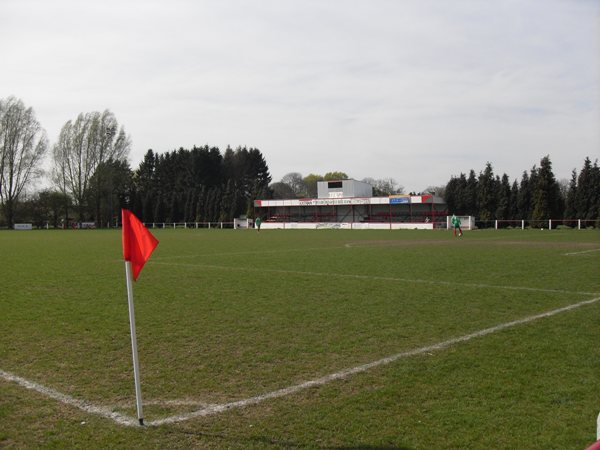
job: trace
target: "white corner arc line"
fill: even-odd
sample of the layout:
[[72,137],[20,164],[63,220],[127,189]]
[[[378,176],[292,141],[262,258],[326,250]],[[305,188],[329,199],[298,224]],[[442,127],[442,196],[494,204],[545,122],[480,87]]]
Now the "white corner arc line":
[[120,425],[129,426],[140,426],[137,419],[115,412],[108,408],[94,405],[84,400],[78,399],[50,388],[2,370],[0,368],[0,377],[8,381],[14,382],[26,388],[37,392],[60,402],[80,409],[87,413],[96,415],[110,419]]
[[173,416],[149,422],[148,425],[155,426],[177,423],[194,418],[212,415],[236,408],[240,408],[260,403],[266,400],[286,396],[311,387],[324,385],[336,380],[343,379],[352,375],[364,372],[373,368],[391,363],[401,359],[447,348],[455,344],[468,341],[474,338],[485,336],[512,327],[552,316],[600,301],[600,297],[591,299],[535,315],[498,325],[431,345],[406,351],[365,364],[350,368],[315,379],[260,395],[233,402],[214,405],[185,414]]
[[[447,348],[455,344],[468,341],[474,338],[485,336],[502,330],[544,318],[549,317],[600,301],[600,297],[580,302],[546,312],[498,325],[427,346],[409,350],[368,363],[336,372],[322,377],[253,397],[229,403],[211,405],[196,411],[185,414],[167,417],[145,423],[150,426],[157,426],[176,423],[199,417],[212,415],[232,409],[244,407],[260,403],[266,400],[286,396],[311,387],[319,386],[363,372],[373,368],[391,363],[403,358],[409,357]],[[0,369],[0,378],[4,379],[68,405],[73,406],[85,412],[112,420],[119,425],[126,426],[139,426],[137,419],[114,411],[107,407],[94,405],[84,400],[78,399],[50,388]]]

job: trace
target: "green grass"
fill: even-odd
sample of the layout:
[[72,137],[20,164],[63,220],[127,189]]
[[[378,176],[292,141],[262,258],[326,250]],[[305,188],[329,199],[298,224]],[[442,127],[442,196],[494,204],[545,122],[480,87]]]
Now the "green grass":
[[[568,256],[564,254],[600,248],[600,231],[543,230],[474,231],[457,240],[449,232],[405,231],[299,231],[153,230],[160,243],[134,287],[140,369],[147,422],[199,408],[174,405],[168,401],[185,400],[210,404],[242,400],[393,355],[600,296],[600,250]],[[0,447],[17,448],[266,448],[582,448],[594,441],[596,417],[600,409],[600,306],[600,302],[510,328],[440,350],[401,359],[348,378],[247,407],[169,425],[141,429],[124,427],[0,379]],[[0,233],[3,268],[0,274],[0,369],[84,400],[135,416],[135,402],[125,281],[119,231],[8,231]]]

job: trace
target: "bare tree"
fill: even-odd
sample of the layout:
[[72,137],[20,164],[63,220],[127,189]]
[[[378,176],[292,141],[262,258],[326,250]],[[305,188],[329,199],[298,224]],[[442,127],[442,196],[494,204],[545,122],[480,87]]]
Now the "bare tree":
[[15,208],[26,187],[42,174],[40,167],[44,155],[48,147],[48,141],[45,132],[37,120],[32,108],[26,108],[22,101],[10,96],[7,100],[0,100],[0,197],[8,226],[12,228]]
[[[109,161],[121,162],[126,160],[131,146],[130,138],[126,135],[123,127],[119,127],[117,120],[112,112],[106,109],[103,113],[95,112],[80,114],[74,122],[68,121],[61,130],[58,141],[53,148],[54,165],[53,172],[53,178],[58,188],[64,193],[70,195],[73,199],[81,221],[86,207],[85,200],[89,189],[96,189],[102,182],[101,177],[95,177],[95,182],[93,187],[90,182],[98,166]],[[99,215],[99,204],[95,205],[96,219]]]
[[425,188],[424,192],[427,192],[440,197],[445,198],[446,185],[440,185],[438,186],[429,186]]
[[295,194],[292,189],[289,185],[283,182],[275,182],[268,187],[271,189],[274,199],[290,199],[295,197]]
[[369,184],[373,186],[374,195],[379,196],[384,196],[396,194],[401,193],[404,189],[404,187],[398,184],[394,178],[374,179],[369,177],[367,178],[363,178],[362,181]]
[[303,178],[301,174],[296,172],[292,172],[282,176],[281,183],[287,184],[291,189],[295,196],[300,197],[306,196],[307,192],[306,185]]

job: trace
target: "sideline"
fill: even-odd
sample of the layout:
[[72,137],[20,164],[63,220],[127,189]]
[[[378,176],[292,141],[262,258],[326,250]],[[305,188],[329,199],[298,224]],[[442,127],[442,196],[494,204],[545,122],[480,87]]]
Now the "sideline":
[[226,266],[210,264],[176,263],[157,261],[149,261],[148,264],[152,264],[182,267],[198,267],[212,269],[238,271],[245,271],[263,273],[272,273],[314,276],[332,278],[346,278],[366,280],[385,281],[424,284],[456,286],[465,287],[503,289],[521,291],[540,292],[566,294],[573,295],[583,295],[594,296],[600,294],[596,292],[571,291],[558,289],[536,288],[521,286],[507,286],[476,283],[467,283],[439,280],[414,279],[406,278],[365,275],[316,272],[279,269],[275,269],[235,266]]

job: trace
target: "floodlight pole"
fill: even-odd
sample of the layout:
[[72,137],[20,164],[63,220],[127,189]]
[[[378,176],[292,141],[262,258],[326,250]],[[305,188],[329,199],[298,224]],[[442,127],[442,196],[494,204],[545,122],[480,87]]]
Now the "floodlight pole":
[[139,367],[136,335],[133,296],[133,290],[132,285],[133,283],[131,261],[125,261],[125,266],[127,287],[129,314],[131,338],[133,360],[136,398],[137,415],[140,425],[144,426],[141,389],[139,373]]

